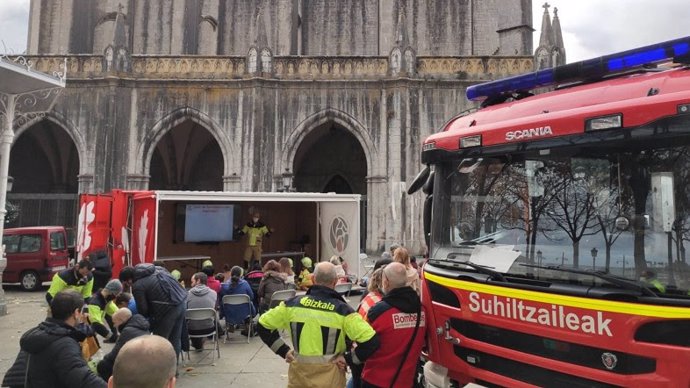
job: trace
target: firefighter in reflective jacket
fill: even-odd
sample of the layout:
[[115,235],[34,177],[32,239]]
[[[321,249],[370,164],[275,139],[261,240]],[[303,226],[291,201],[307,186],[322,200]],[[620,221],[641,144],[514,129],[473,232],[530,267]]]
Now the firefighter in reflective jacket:
[[[89,320],[94,331],[106,339],[106,342],[114,343],[118,336],[112,323],[112,315],[117,311],[117,307],[114,302],[115,298],[122,293],[123,289],[121,282],[117,279],[113,279],[108,282],[105,287],[93,294],[88,303]],[[109,329],[108,326],[113,328],[112,333]]]
[[247,245],[244,254],[244,260],[246,263],[247,268],[251,268],[254,260],[261,262],[262,246],[262,241],[264,236],[270,236],[272,231],[262,222],[260,220],[260,213],[254,213],[253,216],[252,221],[247,223],[245,226],[240,229],[236,229],[236,233],[240,235],[247,235]]
[[81,260],[72,268],[67,269],[55,274],[52,279],[50,287],[46,294],[46,299],[49,305],[55,295],[60,291],[67,289],[73,289],[80,293],[84,298],[86,303],[91,298],[93,290],[93,285],[92,264],[87,260]]
[[[362,362],[378,349],[379,343],[377,335],[369,324],[346,303],[334,289],[337,279],[335,267],[326,261],[317,265],[314,272],[314,284],[306,295],[295,297],[284,302],[262,315],[259,320],[258,331],[263,341],[277,354],[290,363],[288,374],[288,387],[345,387],[345,377],[346,361]],[[289,329],[294,349],[290,348],[281,338],[278,329]],[[354,351],[346,353],[346,336],[348,340],[358,342]]]

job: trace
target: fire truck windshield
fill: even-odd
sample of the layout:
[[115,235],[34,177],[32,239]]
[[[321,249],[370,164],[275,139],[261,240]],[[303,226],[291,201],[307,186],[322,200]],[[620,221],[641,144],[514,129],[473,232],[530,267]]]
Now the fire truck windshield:
[[[458,264],[465,262],[484,266],[510,277],[610,287],[614,276],[623,280],[618,285],[636,283],[660,296],[686,299],[690,285],[690,268],[687,263],[685,246],[690,240],[690,142],[656,143],[652,141],[612,145],[598,145],[556,150],[543,150],[505,157],[451,160],[434,165],[434,182],[430,258]],[[463,266],[469,271],[481,272],[470,266]],[[606,276],[592,276],[592,271]]]

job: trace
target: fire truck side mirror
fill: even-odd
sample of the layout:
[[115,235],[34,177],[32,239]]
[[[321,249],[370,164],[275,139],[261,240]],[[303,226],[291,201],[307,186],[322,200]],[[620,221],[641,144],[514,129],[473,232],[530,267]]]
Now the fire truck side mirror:
[[422,188],[423,192],[427,195],[432,195],[433,193],[434,180],[435,176],[435,171],[432,171],[429,175],[427,179]]
[[423,213],[423,222],[424,236],[427,247],[430,247],[431,217],[432,206],[433,200],[433,195],[428,195],[425,200],[424,204]]
[[427,181],[430,174],[430,167],[426,166],[423,170],[419,172],[412,182],[408,188],[407,194],[410,195],[418,191]]

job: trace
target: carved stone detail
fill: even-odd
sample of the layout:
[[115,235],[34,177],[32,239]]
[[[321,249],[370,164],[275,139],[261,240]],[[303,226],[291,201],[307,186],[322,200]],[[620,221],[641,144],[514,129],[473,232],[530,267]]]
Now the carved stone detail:
[[[251,77],[247,70],[247,57],[195,56],[184,57],[162,56],[132,55],[131,73],[124,73],[135,79],[239,79]],[[385,79],[391,77],[388,57],[285,57],[271,57],[272,72],[261,72],[263,78],[278,79]],[[417,78],[484,80],[516,75],[532,71],[533,58],[524,56],[508,57],[416,57],[416,70],[408,75]],[[48,72],[61,67],[66,59],[67,79],[92,79],[103,74],[102,56],[92,55],[45,56],[29,56],[25,59],[32,63],[32,69],[39,71]]]

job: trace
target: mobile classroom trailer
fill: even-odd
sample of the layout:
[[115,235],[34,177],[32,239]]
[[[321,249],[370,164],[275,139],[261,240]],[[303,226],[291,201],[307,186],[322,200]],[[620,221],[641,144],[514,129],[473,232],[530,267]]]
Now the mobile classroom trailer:
[[189,269],[184,275],[191,275],[190,267],[200,268],[202,259],[212,259],[217,272],[222,269],[223,264],[242,265],[247,236],[241,236],[235,231],[251,220],[253,213],[261,213],[261,220],[274,232],[263,240],[263,260],[290,256],[298,267],[300,257],[309,256],[314,262],[328,260],[333,254],[346,259],[351,273],[360,276],[363,270],[360,266],[360,195],[324,193],[270,192],[140,191],[115,190],[102,194],[81,194],[77,230],[77,258],[86,257],[90,252],[107,249],[111,258],[115,278],[122,267],[160,260]]

